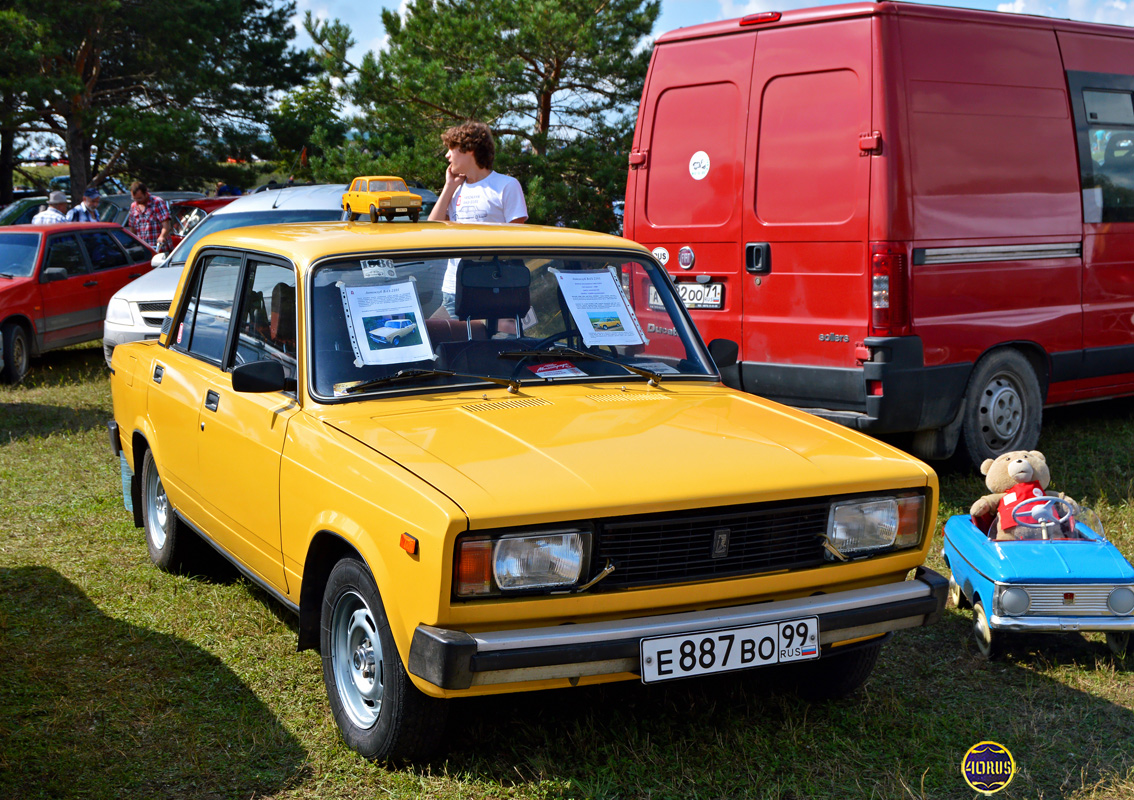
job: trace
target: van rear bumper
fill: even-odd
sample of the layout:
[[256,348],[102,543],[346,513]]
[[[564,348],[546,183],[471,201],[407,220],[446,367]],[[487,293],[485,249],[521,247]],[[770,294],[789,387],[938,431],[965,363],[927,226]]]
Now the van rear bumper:
[[973,365],[967,362],[926,368],[920,336],[902,337],[870,337],[863,342],[873,353],[872,360],[853,368],[844,368],[764,363],[743,361],[740,365],[740,389],[795,407],[856,429],[875,434],[919,431],[945,427],[957,417]]

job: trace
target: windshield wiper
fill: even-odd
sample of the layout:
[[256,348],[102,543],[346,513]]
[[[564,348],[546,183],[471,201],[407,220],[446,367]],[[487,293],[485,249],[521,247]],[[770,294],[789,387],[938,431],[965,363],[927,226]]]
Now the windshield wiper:
[[521,385],[518,380],[501,378],[490,376],[461,373],[448,370],[434,369],[411,369],[400,370],[392,375],[363,382],[343,390],[344,394],[354,394],[397,382],[438,377],[453,377],[468,378],[488,382],[507,387],[510,393],[517,393]]
[[4,272],[0,272],[0,277],[6,278],[9,279],[14,279],[14,275],[10,273]]
[[595,360],[620,367],[632,373],[647,378],[650,386],[659,386],[661,378],[660,374],[638,367],[626,364],[614,359],[597,354],[568,347],[551,347],[543,350],[531,350],[503,351],[498,353],[498,357],[504,359],[519,359],[534,358],[538,359],[553,358],[559,358],[565,355],[591,360]]

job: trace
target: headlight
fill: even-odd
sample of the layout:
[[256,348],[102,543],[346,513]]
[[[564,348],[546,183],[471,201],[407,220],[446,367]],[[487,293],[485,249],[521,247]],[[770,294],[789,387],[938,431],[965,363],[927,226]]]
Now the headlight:
[[380,206],[383,207],[387,207],[392,205],[392,201],[388,199],[381,199],[380,202]]
[[112,298],[108,305],[106,315],[106,321],[116,324],[125,325],[133,325],[133,320],[129,303],[125,299],[119,298]]
[[1011,616],[1018,616],[1026,613],[1030,605],[1030,597],[1027,591],[1020,587],[1002,587],[1000,591],[1000,607],[1004,614]]
[[828,561],[841,557],[848,558],[888,550],[916,547],[921,543],[924,497],[919,494],[899,497],[868,498],[836,502],[832,507],[828,518],[827,537],[829,546]]
[[471,597],[540,590],[565,589],[578,584],[585,575],[589,561],[591,533],[567,528],[502,536],[464,539],[458,542],[454,573],[455,594],[459,597]]
[[1122,586],[1114,589],[1110,592],[1107,602],[1108,608],[1114,613],[1120,615],[1126,615],[1134,611],[1134,590],[1126,586]]

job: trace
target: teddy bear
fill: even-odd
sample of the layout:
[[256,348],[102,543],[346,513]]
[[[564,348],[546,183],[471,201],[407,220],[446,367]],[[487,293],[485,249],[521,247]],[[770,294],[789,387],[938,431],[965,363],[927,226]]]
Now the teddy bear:
[[[1015,540],[1018,526],[1012,515],[1013,509],[1023,501],[1036,497],[1044,496],[1051,479],[1050,470],[1042,452],[1034,451],[1014,451],[1003,454],[994,459],[986,459],[980,467],[987,487],[992,493],[979,498],[971,507],[970,512],[974,522],[983,530],[989,530],[989,535],[999,540]],[[1078,507],[1075,502],[1059,493],[1055,496],[1068,501],[1074,514]],[[997,518],[993,525],[993,514]]]

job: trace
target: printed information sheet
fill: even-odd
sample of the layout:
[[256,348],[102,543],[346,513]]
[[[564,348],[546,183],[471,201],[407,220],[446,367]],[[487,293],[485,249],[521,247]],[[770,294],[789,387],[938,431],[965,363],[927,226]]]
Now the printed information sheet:
[[353,286],[339,285],[351,341],[356,358],[355,366],[395,364],[432,359],[433,353],[413,280],[372,286]]
[[645,337],[622,289],[621,285],[612,272],[606,269],[577,272],[553,271],[569,308],[586,346],[611,345],[638,345],[645,343]]

